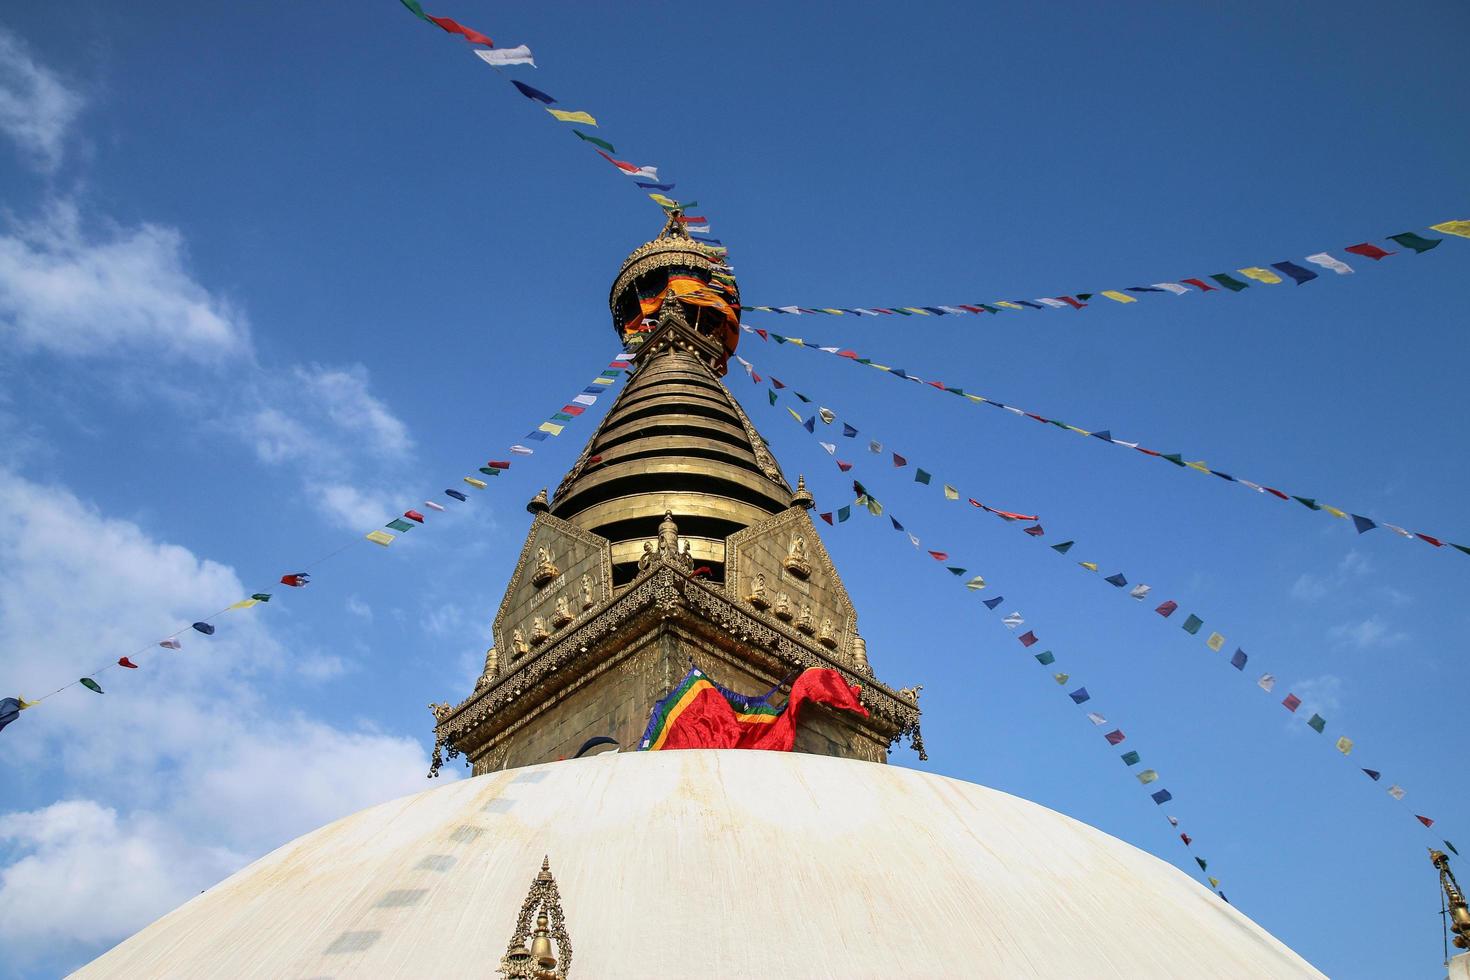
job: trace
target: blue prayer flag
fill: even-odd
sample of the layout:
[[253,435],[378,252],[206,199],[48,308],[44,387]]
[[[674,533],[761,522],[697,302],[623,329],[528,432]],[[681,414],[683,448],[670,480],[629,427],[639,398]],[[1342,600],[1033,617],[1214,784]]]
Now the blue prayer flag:
[[512,80],[512,83],[520,93],[529,98],[549,105],[555,104],[557,100],[546,93],[534,88],[519,81]]
[[1080,704],[1090,700],[1090,695],[1084,686],[1077,690],[1069,693],[1069,697],[1077,704]]
[[1273,268],[1291,277],[1299,285],[1304,284],[1318,277],[1318,274],[1288,261],[1271,264]]
[[1243,650],[1238,648],[1233,655],[1230,662],[1237,670],[1243,670],[1248,658],[1246,654]]
[[1004,600],[1000,595],[992,599],[983,600],[983,603],[992,610],[996,609]]
[[1162,789],[1151,794],[1151,797],[1157,805],[1161,805],[1166,802],[1172,800],[1172,795],[1167,789]]

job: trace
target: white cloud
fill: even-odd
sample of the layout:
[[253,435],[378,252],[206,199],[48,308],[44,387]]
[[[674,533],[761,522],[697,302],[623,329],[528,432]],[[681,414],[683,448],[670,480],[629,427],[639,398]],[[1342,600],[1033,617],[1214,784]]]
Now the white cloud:
[[406,426],[378,399],[370,393],[367,369],[360,364],[344,368],[333,368],[315,364],[307,368],[297,367],[294,372],[303,392],[310,395],[330,420],[345,433],[366,436],[370,441],[367,448],[377,455],[400,455],[411,445]]
[[14,141],[35,166],[44,172],[54,171],[61,162],[66,134],[83,106],[83,98],[63,82],[58,75],[34,60],[23,40],[0,26],[0,131]]
[[1314,713],[1330,716],[1338,713],[1342,707],[1343,682],[1338,676],[1327,674],[1297,682],[1290,690],[1302,700],[1302,705],[1297,714],[1308,718]]
[[[267,607],[219,615],[215,637],[185,634],[183,651],[171,652],[150,646],[134,657],[142,669],[96,672],[106,696],[74,686],[24,713],[0,738],[0,767],[11,772],[46,772],[44,786],[55,787],[59,801],[22,812],[0,812],[0,946],[22,963],[62,955],[73,967],[266,850],[337,817],[390,797],[425,789],[426,750],[413,739],[368,728],[346,730],[289,711],[281,694],[303,670],[329,675],[342,669],[337,657],[287,655],[304,644],[276,632]],[[0,524],[0,673],[16,692],[34,696],[126,653],[246,594],[234,570],[153,538],[136,524],[106,517],[62,487],[42,486],[0,468],[0,496],[12,518]]]
[[1343,623],[1328,629],[1328,637],[1336,642],[1349,644],[1360,649],[1367,649],[1396,646],[1407,640],[1408,634],[1395,630],[1379,616],[1375,614],[1365,619]]
[[350,595],[346,601],[346,608],[349,613],[365,620],[371,624],[374,618],[372,607],[355,595]]
[[151,358],[209,363],[250,354],[249,331],[243,314],[198,283],[189,272],[183,236],[177,229],[146,223],[131,229],[111,228],[97,235],[87,233],[75,202],[54,202],[37,221],[20,224],[0,238],[0,336],[21,350],[41,350],[74,357],[146,352]]

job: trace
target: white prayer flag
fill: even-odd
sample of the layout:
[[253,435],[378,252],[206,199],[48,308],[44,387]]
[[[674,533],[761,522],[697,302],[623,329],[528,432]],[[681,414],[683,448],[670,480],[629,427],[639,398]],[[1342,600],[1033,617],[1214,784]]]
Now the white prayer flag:
[[1183,295],[1191,291],[1179,283],[1169,282],[1152,283],[1153,287],[1167,291],[1176,295]]
[[1324,252],[1306,257],[1306,261],[1328,269],[1340,275],[1352,274],[1354,270],[1345,263]]
[[874,441],[870,441],[869,450],[874,453],[881,453],[883,448],[881,443]]
[[1139,584],[1130,591],[1130,595],[1137,600],[1143,600],[1151,590],[1151,586],[1144,584]]
[[1387,789],[1388,794],[1397,800],[1403,800],[1405,795],[1405,790],[1400,786],[1396,784]]
[[1013,630],[1025,622],[1019,612],[1011,612],[1004,617],[1003,624],[1008,628]]
[[775,309],[785,313],[797,315],[801,315],[801,311],[798,307],[792,306],[788,306],[784,307],[779,307]]
[[835,455],[836,445],[824,442],[819,442],[819,445],[831,455]]
[[165,648],[175,650],[181,649],[181,642],[175,638],[170,638],[159,642],[158,646]]
[[920,548],[920,540],[916,536],[911,533],[907,533],[908,538],[912,544],[916,549]]
[[573,398],[573,403],[589,406],[596,404],[597,396],[583,393]]
[[536,68],[532,53],[525,44],[510,48],[496,49],[475,49],[474,53],[491,66],[529,65]]
[[1107,723],[1107,719],[1099,713],[1093,712],[1089,712],[1087,716],[1088,720],[1095,725],[1102,725]]
[[1067,304],[1057,300],[1049,298],[1037,298],[1033,301],[1045,306],[1055,308],[1064,308]]
[[534,450],[519,444],[517,444],[510,447],[510,452],[520,455],[524,455],[528,456],[534,454]]
[[445,511],[445,507],[438,503],[425,500],[425,506],[437,511]]
[[1261,676],[1257,683],[1264,691],[1269,692],[1273,690],[1277,679],[1272,674],[1266,673]]

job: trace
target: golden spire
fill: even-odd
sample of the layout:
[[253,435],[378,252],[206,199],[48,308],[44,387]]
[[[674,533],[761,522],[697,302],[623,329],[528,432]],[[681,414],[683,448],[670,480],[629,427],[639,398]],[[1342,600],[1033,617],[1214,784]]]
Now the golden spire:
[[1470,949],[1470,909],[1454,875],[1450,868],[1448,856],[1442,851],[1430,849],[1431,863],[1438,869],[1441,887],[1445,895],[1446,907],[1450,921],[1450,930],[1453,935],[1453,945],[1460,949]]
[[550,503],[548,497],[548,489],[543,487],[536,495],[526,506],[527,511],[533,514],[544,512],[550,510]]
[[798,506],[808,510],[813,509],[815,505],[814,499],[806,487],[804,480],[804,474],[799,474],[797,487],[792,497],[791,502],[791,506]]

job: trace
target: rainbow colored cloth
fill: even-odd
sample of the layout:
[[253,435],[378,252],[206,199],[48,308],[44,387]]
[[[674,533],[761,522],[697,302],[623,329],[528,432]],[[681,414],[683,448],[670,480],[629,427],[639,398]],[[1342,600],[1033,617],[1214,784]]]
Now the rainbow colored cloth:
[[808,668],[796,678],[786,703],[778,708],[769,703],[781,685],[760,696],[745,696],[714,683],[698,667],[693,667],[670,693],[655,704],[639,748],[645,751],[696,748],[731,748],[791,751],[794,744],[797,720],[805,704],[812,702],[856,712],[865,717],[869,712],[859,703],[860,687],[848,685],[839,672],[824,668]]

